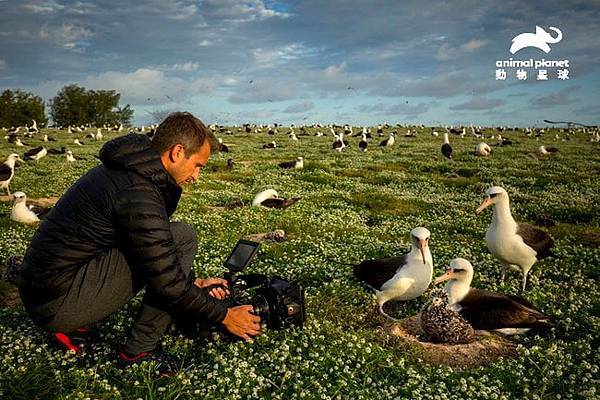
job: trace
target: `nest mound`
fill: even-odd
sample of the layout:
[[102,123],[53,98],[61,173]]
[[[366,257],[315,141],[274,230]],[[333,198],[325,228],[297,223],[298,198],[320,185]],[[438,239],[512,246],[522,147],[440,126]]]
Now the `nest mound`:
[[483,366],[490,364],[501,357],[508,358],[517,356],[516,344],[501,336],[485,331],[475,331],[475,339],[469,344],[452,344],[434,343],[426,341],[420,325],[420,315],[407,318],[403,319],[398,322],[384,325],[381,329],[381,333],[393,342],[397,340],[414,346],[418,351],[417,357],[427,364],[436,366],[443,365],[455,368],[463,368]]
[[[54,206],[60,197],[52,196],[51,197],[35,198],[27,198],[27,204],[34,204],[43,207],[49,207]],[[4,195],[0,195],[0,202],[10,202],[10,203],[14,202],[13,196]]]

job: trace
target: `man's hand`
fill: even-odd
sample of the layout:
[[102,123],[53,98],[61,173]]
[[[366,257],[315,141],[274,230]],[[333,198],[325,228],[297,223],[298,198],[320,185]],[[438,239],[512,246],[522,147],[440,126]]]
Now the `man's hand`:
[[226,280],[221,278],[213,278],[203,279],[197,278],[194,283],[197,287],[204,288],[213,285],[221,285],[225,287],[218,287],[214,288],[209,291],[209,295],[217,299],[222,300],[229,296],[229,291],[227,288],[228,284]]
[[228,309],[226,316],[222,323],[229,332],[249,342],[252,342],[252,336],[256,336],[260,334],[260,317],[251,313],[254,308],[250,305],[243,305],[234,307]]

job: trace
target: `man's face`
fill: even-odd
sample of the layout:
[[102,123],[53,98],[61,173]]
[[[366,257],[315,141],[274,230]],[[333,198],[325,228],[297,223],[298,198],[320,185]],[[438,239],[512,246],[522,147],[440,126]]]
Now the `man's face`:
[[170,174],[180,186],[189,183],[196,182],[201,171],[206,164],[210,155],[210,146],[207,140],[198,150],[198,151],[187,158],[184,149],[171,154],[171,166],[167,169]]

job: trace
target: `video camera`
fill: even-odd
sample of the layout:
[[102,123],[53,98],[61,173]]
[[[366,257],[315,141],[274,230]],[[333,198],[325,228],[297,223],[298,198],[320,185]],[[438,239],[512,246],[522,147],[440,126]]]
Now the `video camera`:
[[304,290],[296,281],[289,281],[280,277],[269,278],[262,274],[237,274],[243,271],[250,264],[258,249],[260,243],[240,239],[225,262],[225,267],[229,270],[224,277],[228,282],[230,295],[226,300],[233,306],[249,304],[253,306],[253,313],[259,316],[261,320],[269,329],[279,329],[294,326],[303,327],[306,320],[304,296]]

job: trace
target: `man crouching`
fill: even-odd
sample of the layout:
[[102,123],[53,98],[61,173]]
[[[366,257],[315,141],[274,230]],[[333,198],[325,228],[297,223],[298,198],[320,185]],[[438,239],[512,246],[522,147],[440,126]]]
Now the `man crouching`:
[[182,191],[181,185],[197,181],[200,172],[218,143],[210,130],[199,120],[189,113],[173,113],[159,125],[152,140],[145,135],[131,134],[107,142],[99,152],[102,164],[90,170],[68,189],[39,227],[26,253],[20,274],[19,289],[26,310],[35,323],[50,333],[63,348],[80,352],[92,325],[120,309],[144,287],[146,291],[139,311],[128,333],[126,342],[119,354],[118,363],[121,367],[147,360],[156,360],[161,374],[175,370],[176,366],[157,346],[174,317],[199,322],[206,326],[222,324],[227,331],[248,341],[260,333],[259,317],[251,314],[252,306],[229,307],[223,300],[229,294],[223,288],[209,289],[214,284],[227,284],[222,278],[197,279],[191,269],[197,250],[196,233],[190,225],[168,220],[176,209]]

